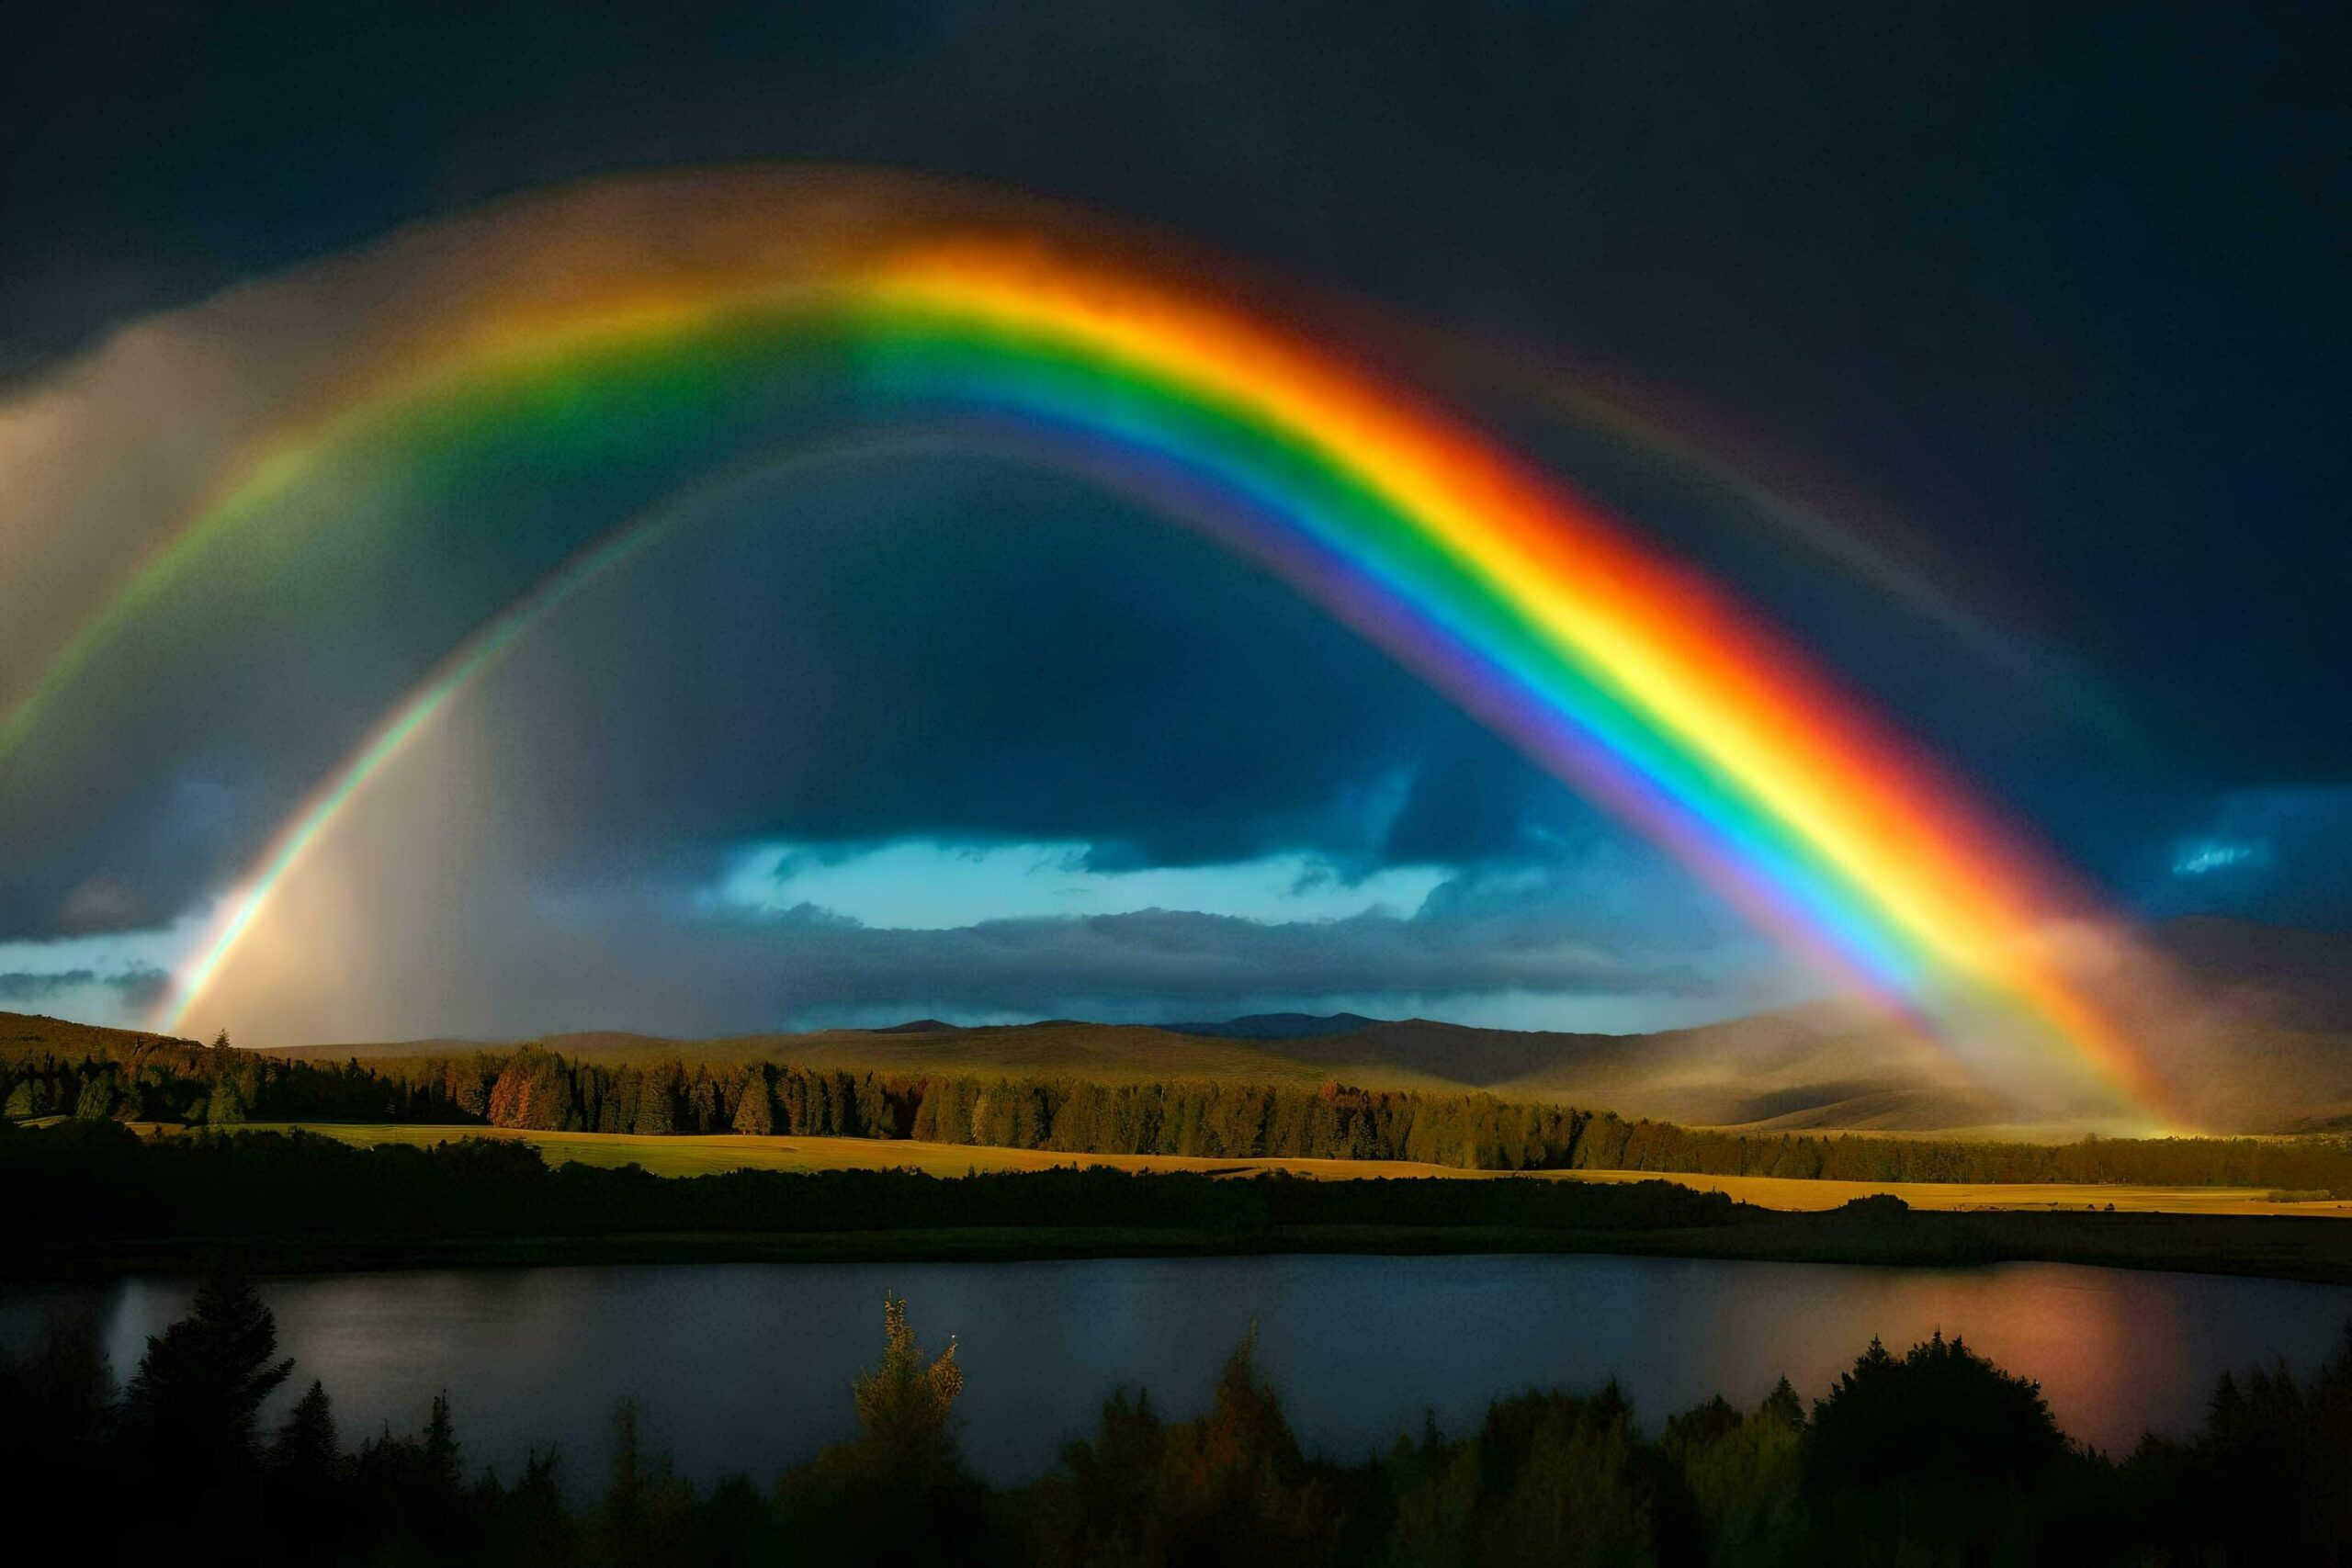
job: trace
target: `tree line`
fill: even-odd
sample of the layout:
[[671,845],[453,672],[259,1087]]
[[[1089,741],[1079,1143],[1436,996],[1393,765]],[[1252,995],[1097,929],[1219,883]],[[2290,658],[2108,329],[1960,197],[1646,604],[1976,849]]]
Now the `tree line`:
[[209,1048],[171,1037],[134,1036],[127,1045],[65,1053],[43,1046],[0,1048],[0,1116],[14,1122],[53,1117],[232,1127],[253,1121],[480,1122],[481,1108],[458,1105],[436,1080],[416,1081],[351,1060],[340,1065],[293,1060],[233,1048],[224,1032]]
[[1285,1176],[1239,1181],[1193,1172],[1131,1173],[1098,1166],[939,1179],[902,1170],[728,1171],[682,1179],[570,1162],[550,1168],[528,1143],[477,1137],[437,1145],[356,1147],[311,1132],[254,1131],[232,1137],[142,1138],[118,1123],[72,1122],[47,1129],[0,1128],[0,1191],[19,1195],[0,1269],[48,1259],[108,1259],[130,1243],[295,1245],[360,1239],[543,1238],[924,1231],[1192,1232],[1241,1239],[1299,1227],[1489,1227],[1552,1232],[1646,1231],[1747,1224],[1773,1217],[1723,1196],[1662,1181],[1605,1184],[1442,1180],[1329,1182]]
[[399,1122],[649,1135],[730,1134],[897,1139],[1069,1153],[1404,1161],[1483,1170],[1604,1169],[1883,1182],[2220,1185],[2352,1197],[2352,1140],[2222,1138],[2096,1139],[2057,1145],[1722,1131],[1482,1094],[1191,1080],[1112,1084],[1087,1079],[824,1069],[781,1063],[588,1063],[535,1046],[374,1064],[321,1064],[232,1050],[224,1037],[210,1049],[159,1041],[118,1055],[21,1054],[0,1062],[0,1100],[11,1119],[60,1116],[223,1126],[255,1121]]
[[1645,1432],[1622,1391],[1533,1391],[1495,1403],[1470,1431],[1402,1434],[1384,1455],[1348,1464],[1305,1450],[1247,1337],[1227,1360],[1204,1412],[1171,1420],[1144,1391],[1115,1391],[1051,1472],[1024,1486],[989,1487],[972,1474],[957,1442],[956,1405],[967,1383],[956,1344],[926,1355],[900,1300],[885,1300],[881,1359],[851,1385],[856,1433],[768,1481],[738,1475],[698,1486],[646,1442],[636,1409],[616,1409],[602,1478],[567,1492],[572,1460],[551,1444],[510,1476],[468,1467],[457,1416],[466,1391],[434,1397],[418,1429],[346,1439],[321,1380],[264,1421],[278,1390],[301,1384],[278,1351],[273,1313],[246,1281],[225,1272],[205,1282],[189,1314],[149,1339],[128,1385],[118,1391],[90,1314],[60,1308],[24,1352],[0,1359],[0,1464],[14,1483],[20,1538],[40,1519],[104,1540],[125,1560],[563,1565],[933,1563],[1157,1568],[1175,1564],[1807,1564],[1819,1562],[2327,1563],[2352,1560],[2352,1338],[2308,1382],[2273,1369],[2220,1380],[2199,1428],[2178,1442],[2148,1438],[2120,1461],[2067,1438],[2035,1385],[1939,1335],[1898,1355],[1874,1340],[1809,1409],[1785,1379],[1754,1409],[1714,1398]]
[[306,1130],[249,1129],[232,1135],[143,1137],[119,1122],[74,1121],[36,1129],[0,1123],[0,1192],[13,1197],[0,1278],[176,1268],[231,1244],[281,1268],[365,1267],[427,1260],[598,1261],[735,1258],[1037,1256],[1268,1251],[1583,1251],[1944,1265],[2028,1259],[2267,1274],[2332,1282],[2352,1280],[2352,1226],[2336,1220],[2073,1213],[1914,1213],[1899,1199],[1879,1194],[1823,1213],[1781,1213],[1662,1179],[1609,1182],[1425,1177],[1333,1181],[1279,1172],[1243,1178],[1212,1169],[1135,1172],[1099,1165],[939,1177],[910,1169],[728,1170],[679,1178],[570,1161],[550,1167],[532,1142],[476,1135],[434,1145],[359,1146]]

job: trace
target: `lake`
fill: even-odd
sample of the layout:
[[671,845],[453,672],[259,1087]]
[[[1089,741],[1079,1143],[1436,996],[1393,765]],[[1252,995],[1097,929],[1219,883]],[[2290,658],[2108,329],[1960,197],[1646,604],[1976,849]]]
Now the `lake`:
[[[2042,1264],[1949,1270],[1587,1257],[1295,1257],[968,1264],[718,1265],[419,1271],[266,1280],[262,1286],[297,1372],[269,1419],[314,1375],[325,1380],[347,1445],[382,1427],[417,1428],[435,1391],[449,1391],[469,1469],[492,1463],[511,1479],[527,1448],[560,1442],[570,1489],[598,1483],[615,1402],[639,1401],[650,1433],[697,1480],[741,1471],[763,1480],[853,1429],[848,1380],[878,1355],[884,1292],[902,1293],[927,1349],[956,1334],[968,1383],[958,1406],[967,1457],[990,1482],[1022,1482],[1046,1472],[1115,1385],[1144,1385],[1163,1415],[1181,1418],[1204,1408],[1220,1362],[1254,1319],[1263,1366],[1306,1448],[1354,1459],[1434,1418],[1448,1431],[1474,1425],[1489,1401],[1537,1385],[1587,1391],[1616,1377],[1648,1427],[1716,1393],[1750,1406],[1784,1373],[1809,1402],[1877,1335],[1896,1350],[1940,1327],[2041,1385],[2063,1427],[2104,1449],[2127,1450],[2144,1429],[2180,1433],[2197,1423],[2220,1371],[2279,1359],[2301,1375],[2323,1361],[2352,1319],[2352,1288]],[[133,1277],[94,1292],[118,1378],[128,1379],[145,1338],[187,1307],[192,1280]],[[0,1287],[0,1343],[22,1345],[62,1287]]]

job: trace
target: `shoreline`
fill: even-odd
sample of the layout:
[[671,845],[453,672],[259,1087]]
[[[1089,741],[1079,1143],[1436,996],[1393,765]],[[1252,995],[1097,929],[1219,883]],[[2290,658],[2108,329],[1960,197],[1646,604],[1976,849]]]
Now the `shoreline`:
[[475,1137],[536,1147],[551,1166],[570,1162],[609,1168],[636,1164],[667,1178],[718,1174],[734,1170],[906,1170],[934,1177],[1056,1169],[1105,1168],[1137,1173],[1185,1172],[1227,1177],[1279,1173],[1324,1180],[1518,1180],[1607,1184],[1662,1180],[1700,1192],[1719,1192],[1749,1206],[1786,1213],[1826,1212],[1859,1198],[1891,1194],[1918,1212],[2090,1212],[2112,1204],[2119,1212],[2352,1218],[2352,1200],[2210,1183],[2024,1182],[1882,1180],[1724,1174],[1686,1170],[1611,1168],[1481,1168],[1396,1159],[1185,1156],[1032,1149],[915,1140],[812,1135],[669,1134],[655,1136],[434,1123],[344,1122],[300,1120],[171,1132],[137,1124],[141,1136],[201,1137],[301,1130],[362,1148],[428,1145]]
[[0,1279],[12,1282],[98,1281],[135,1273],[195,1273],[225,1255],[258,1275],[290,1275],[470,1268],[488,1269],[742,1262],[1017,1261],[1070,1258],[1350,1254],[1362,1256],[1594,1255],[1903,1268],[1966,1268],[2022,1261],[2259,1278],[2352,1286],[2352,1227],[2328,1219],[2136,1213],[1914,1213],[1861,1216],[1839,1213],[1781,1214],[1726,1225],[1561,1230],[1495,1225],[1305,1224],[1227,1229],[1146,1226],[1018,1225],[826,1231],[692,1231],[517,1235],[223,1235],[115,1239],[88,1247],[55,1247],[0,1260]]

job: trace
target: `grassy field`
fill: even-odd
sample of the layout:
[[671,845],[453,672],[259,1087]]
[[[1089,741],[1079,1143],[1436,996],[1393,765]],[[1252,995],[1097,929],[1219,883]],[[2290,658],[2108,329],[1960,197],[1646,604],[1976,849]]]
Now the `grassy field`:
[[[466,1135],[506,1138],[533,1143],[551,1164],[571,1161],[612,1168],[635,1163],[658,1175],[684,1176],[746,1168],[794,1171],[908,1168],[942,1176],[1087,1166],[1138,1170],[1246,1174],[1276,1169],[1321,1179],[1430,1177],[1481,1180],[1504,1175],[1409,1162],[1295,1159],[1217,1159],[1142,1155],[1082,1155],[931,1143],[844,1138],[545,1133],[465,1126],[320,1123],[309,1129],[361,1146],[392,1143],[426,1145]],[[1939,1211],[2079,1211],[2112,1207],[2119,1212],[2245,1215],[2352,1215],[2352,1201],[2286,1200],[2255,1188],[1869,1182],[1613,1171],[1532,1172],[1531,1179],[1606,1181],[1669,1180],[1762,1207],[1791,1212],[1829,1211],[1855,1198],[1884,1192],[1899,1196],[1915,1209]],[[288,1124],[256,1124],[248,1130],[285,1130]]]

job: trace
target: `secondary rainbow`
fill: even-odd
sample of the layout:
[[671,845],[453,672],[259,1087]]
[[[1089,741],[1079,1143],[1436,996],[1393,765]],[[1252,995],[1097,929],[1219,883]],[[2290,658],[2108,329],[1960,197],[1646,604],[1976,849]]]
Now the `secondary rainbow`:
[[[523,322],[494,323],[385,379],[236,476],[127,592],[117,617],[167,598],[175,576],[199,568],[205,545],[354,443],[414,443],[493,419],[536,381],[641,386],[649,396],[709,396],[695,367],[765,355],[826,386],[828,418],[856,423],[958,417],[993,424],[1088,468],[1158,475],[1162,487],[1207,498],[1211,525],[1409,663],[1536,757],[1667,844],[1758,920],[1826,968],[1930,1022],[1964,1055],[1973,1029],[2023,1030],[2134,1106],[2159,1112],[2165,1090],[2146,1061],[2052,962],[2048,930],[2075,912],[2058,881],[1907,746],[1854,705],[1716,585],[1636,543],[1624,528],[1397,386],[1229,299],[1121,262],[986,237],[922,239],[857,258],[818,278],[574,301]],[[380,728],[277,837],[166,1004],[163,1022],[175,1025],[232,952],[276,884],[373,772],[548,607],[544,586],[494,623]],[[14,739],[96,645],[72,648],[0,733]],[[596,551],[555,578],[555,599],[619,561]]]

